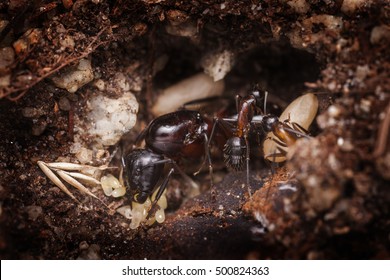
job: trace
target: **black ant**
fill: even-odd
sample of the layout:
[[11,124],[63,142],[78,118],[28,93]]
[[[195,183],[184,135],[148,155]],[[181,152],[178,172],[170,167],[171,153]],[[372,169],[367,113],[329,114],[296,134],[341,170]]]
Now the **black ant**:
[[[255,116],[263,112],[258,105],[261,103],[262,97],[259,91],[255,90],[245,97],[236,96],[236,105],[237,115],[231,118],[215,118],[213,127],[210,138],[212,138],[216,127],[220,124],[225,130],[229,128],[232,132],[232,135],[226,142],[223,149],[225,162],[228,167],[236,171],[243,170],[244,160],[246,161],[247,183],[249,188],[249,169],[250,153],[248,136],[252,129],[253,119]],[[228,126],[233,123],[236,124],[234,128]],[[264,95],[268,95],[266,91]]]
[[[166,188],[169,180],[175,169],[182,175],[186,182],[196,188],[198,187],[189,176],[185,174],[175,162],[182,158],[197,158],[201,156],[205,157],[200,169],[196,173],[200,171],[206,161],[208,161],[211,181],[212,183],[212,171],[211,160],[208,147],[211,127],[211,122],[203,118],[198,111],[184,110],[181,110],[163,115],[155,119],[141,132],[136,141],[136,145],[145,139],[145,148],[141,149],[135,149],[121,159],[124,171],[124,180],[126,187],[132,195],[133,201],[142,204],[151,196],[154,191],[159,188],[153,203],[157,202]],[[164,173],[164,166],[171,163],[171,168],[160,186],[157,186],[158,182]]]

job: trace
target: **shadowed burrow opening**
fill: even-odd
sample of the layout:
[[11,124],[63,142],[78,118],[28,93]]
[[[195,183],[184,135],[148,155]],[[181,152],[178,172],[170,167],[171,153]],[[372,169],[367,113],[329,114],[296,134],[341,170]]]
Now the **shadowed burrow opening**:
[[[244,42],[238,42],[230,37],[213,33],[205,29],[201,37],[192,38],[172,36],[163,32],[153,40],[155,44],[153,58],[157,67],[160,71],[156,72],[153,79],[153,86],[157,89],[162,89],[200,72],[207,72],[207,64],[203,61],[218,56],[225,52],[232,56],[227,59],[219,58],[222,70],[227,73],[222,77],[225,85],[223,94],[234,98],[235,94],[246,95],[256,85],[280,99],[285,105],[309,89],[304,84],[316,82],[319,78],[322,67],[322,63],[316,59],[314,54],[292,47],[288,41],[283,39],[279,41],[272,40],[267,43],[259,43],[258,38],[258,29],[251,31],[247,31]],[[231,67],[225,66],[231,63]]]

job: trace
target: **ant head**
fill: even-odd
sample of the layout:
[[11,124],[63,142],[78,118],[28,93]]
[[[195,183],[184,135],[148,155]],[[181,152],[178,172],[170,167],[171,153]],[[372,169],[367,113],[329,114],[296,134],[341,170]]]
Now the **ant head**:
[[242,170],[243,166],[246,156],[246,148],[247,150],[246,144],[244,139],[239,137],[233,137],[229,139],[228,140],[224,147],[224,158],[226,165],[234,170]]
[[256,100],[256,104],[260,104],[262,99],[262,93],[261,95],[262,91],[261,93],[258,89],[256,89],[252,91],[251,94],[254,98]]
[[264,125],[264,129],[267,133],[268,132],[272,131],[274,127],[279,121],[278,117],[273,115],[268,115],[264,116],[262,121]]

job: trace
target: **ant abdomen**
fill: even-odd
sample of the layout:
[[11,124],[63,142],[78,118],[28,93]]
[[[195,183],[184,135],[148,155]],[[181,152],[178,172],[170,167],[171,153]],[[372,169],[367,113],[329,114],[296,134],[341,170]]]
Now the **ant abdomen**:
[[227,166],[232,169],[236,171],[239,171],[243,169],[244,164],[246,157],[246,148],[247,150],[246,144],[244,139],[240,137],[230,137],[232,138],[228,139],[224,147],[224,160]]
[[201,143],[205,141],[204,135],[207,133],[208,125],[201,117],[198,111],[183,110],[161,116],[151,123],[148,128],[145,138],[146,146],[157,153],[162,154],[170,158],[185,157],[198,157],[204,154],[204,145]]

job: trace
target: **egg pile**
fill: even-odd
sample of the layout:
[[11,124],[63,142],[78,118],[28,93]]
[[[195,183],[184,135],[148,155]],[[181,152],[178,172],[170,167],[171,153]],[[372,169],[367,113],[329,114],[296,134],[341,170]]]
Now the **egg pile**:
[[[117,212],[122,215],[126,218],[131,220],[130,228],[135,229],[139,227],[141,223],[145,222],[147,225],[151,225],[155,223],[155,222],[162,223],[165,221],[165,210],[167,207],[167,199],[164,192],[160,198],[157,202],[158,210],[151,216],[147,218],[148,214],[151,209],[152,205],[152,201],[154,201],[158,190],[156,190],[151,197],[146,200],[143,204],[138,203],[133,201],[131,205],[126,205],[121,207],[117,209]],[[105,195],[109,196],[118,197],[124,196],[126,192],[126,189],[120,181],[116,177],[111,174],[107,174],[101,178],[100,182]]]

